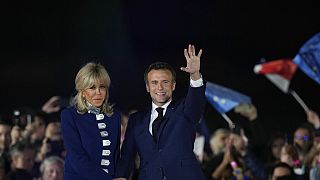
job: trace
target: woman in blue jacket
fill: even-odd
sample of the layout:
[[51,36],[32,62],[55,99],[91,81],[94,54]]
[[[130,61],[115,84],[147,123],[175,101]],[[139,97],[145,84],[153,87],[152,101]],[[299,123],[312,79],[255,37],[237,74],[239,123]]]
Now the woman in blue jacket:
[[65,160],[64,175],[64,180],[71,180],[75,179],[80,180],[98,179],[109,180],[113,180],[115,169],[115,163],[119,157],[120,127],[120,114],[118,111],[114,111],[112,105],[108,103],[109,91],[111,80],[106,70],[102,65],[94,63],[88,63],[79,70],[75,79],[75,83],[77,94],[74,98],[73,105],[72,107],[64,109],[61,114],[61,124],[64,143],[67,152]]

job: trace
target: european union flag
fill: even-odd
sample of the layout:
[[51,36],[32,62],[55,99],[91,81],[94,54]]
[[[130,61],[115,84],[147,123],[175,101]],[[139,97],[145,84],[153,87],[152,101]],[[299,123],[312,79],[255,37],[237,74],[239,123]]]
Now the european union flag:
[[299,68],[311,78],[320,84],[320,33],[319,33],[315,35],[310,39],[300,48],[299,52],[295,57],[293,61],[294,63],[298,65]]
[[208,81],[206,84],[206,89],[205,94],[208,101],[220,114],[223,114],[227,112],[233,108],[241,103],[251,103],[251,98],[247,96],[235,91]]

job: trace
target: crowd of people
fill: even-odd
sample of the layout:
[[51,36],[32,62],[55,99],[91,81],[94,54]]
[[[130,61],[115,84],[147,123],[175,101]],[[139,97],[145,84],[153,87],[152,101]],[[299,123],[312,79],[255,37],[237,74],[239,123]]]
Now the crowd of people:
[[180,100],[173,99],[173,92],[176,86],[176,73],[170,65],[164,62],[157,62],[150,65],[146,70],[144,76],[147,91],[151,98],[150,106],[140,112],[136,109],[121,110],[109,103],[109,89],[111,80],[106,70],[102,65],[91,62],[82,67],[77,74],[75,81],[77,95],[70,100],[70,104],[66,107],[62,107],[58,96],[51,97],[38,111],[25,108],[14,110],[12,114],[1,114],[0,119],[0,179],[19,180],[57,180],[68,179],[141,180],[175,180],[179,179],[199,180],[203,179],[212,180],[220,179],[227,180],[252,180],[308,179],[313,180],[320,179],[320,119],[317,113],[311,109],[306,112],[306,122],[297,127],[292,135],[281,132],[274,133],[271,137],[266,136],[265,130],[261,125],[256,106],[252,104],[241,104],[235,108],[234,112],[240,114],[245,123],[239,123],[232,129],[220,128],[210,133],[203,117],[205,104],[205,79],[200,72],[200,60],[202,49],[197,54],[194,45],[189,45],[184,51],[187,66],[180,69],[190,75],[190,86],[185,98]]
[[273,180],[278,179],[309,180],[307,179],[315,180],[320,178],[320,156],[319,125],[320,119],[316,112],[309,110],[306,114],[306,122],[296,127],[292,135],[282,132],[274,132],[271,137],[265,136],[268,134],[260,124],[256,107],[251,104],[242,104],[239,106],[248,106],[251,108],[242,108],[242,110],[235,110],[243,116],[249,123],[245,126],[236,128],[231,130],[222,128],[216,130],[211,136],[208,143],[209,149],[205,154],[205,158],[201,163],[207,179],[269,179]]
[[26,107],[14,110],[12,114],[2,114],[0,117],[0,179],[17,179],[32,180],[36,179],[51,180],[59,180],[63,179],[65,150],[62,138],[59,111],[59,110],[52,109],[57,107],[53,104],[60,98],[56,96],[53,97],[37,111]]
[[[256,109],[254,105],[251,105],[251,112],[239,112],[246,118],[252,127],[248,128],[249,138],[243,129],[232,130],[223,128],[216,129],[205,141],[205,145],[201,147],[201,155],[196,154],[203,171],[207,179],[276,179],[280,176],[284,176],[283,179],[311,179],[315,180],[320,178],[320,135],[319,131],[320,119],[316,112],[310,110],[306,115],[306,122],[297,127],[292,135],[293,139],[289,139],[287,135],[283,132],[274,133],[271,137],[263,137],[268,140],[268,144],[260,145],[266,141],[258,138],[263,130],[263,128],[257,126],[259,120]],[[0,179],[41,179],[45,180],[54,179],[58,180],[63,179],[65,151],[61,133],[59,114],[48,111],[35,112],[29,109],[29,111],[23,110],[20,111],[19,122],[16,116],[6,116],[2,115],[0,121],[0,146],[1,150],[0,167]],[[121,135],[120,142],[123,142],[125,133],[130,115],[136,111],[134,108],[127,112],[123,111],[121,119]],[[130,177],[132,180],[137,179],[137,171],[135,168]],[[199,130],[196,139],[204,136],[203,131]],[[52,105],[59,97],[53,97],[49,101]],[[139,167],[139,160],[136,155],[136,160],[135,167]],[[28,118],[32,118],[29,123]]]

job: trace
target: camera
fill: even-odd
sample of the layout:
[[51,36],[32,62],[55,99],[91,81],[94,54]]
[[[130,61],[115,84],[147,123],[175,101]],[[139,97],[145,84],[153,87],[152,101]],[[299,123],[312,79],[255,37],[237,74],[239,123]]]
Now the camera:
[[32,123],[32,118],[31,114],[20,114],[22,113],[18,110],[14,110],[13,113],[13,124],[18,126],[22,129],[24,129],[28,124]]

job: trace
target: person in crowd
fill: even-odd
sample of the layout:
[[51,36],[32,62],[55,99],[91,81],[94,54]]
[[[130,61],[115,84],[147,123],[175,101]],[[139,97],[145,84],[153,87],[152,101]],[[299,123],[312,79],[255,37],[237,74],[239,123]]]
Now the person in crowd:
[[218,155],[224,152],[225,150],[227,138],[228,138],[231,132],[230,130],[224,128],[220,128],[216,130],[215,130],[213,134],[210,139],[210,144],[211,150],[213,153],[213,157]]
[[11,140],[11,145],[13,145],[17,143],[19,141],[23,139],[23,129],[22,129],[17,125],[13,125],[13,127],[12,127],[10,132]]
[[305,164],[306,164],[305,159],[308,155],[309,157],[309,153],[311,153],[313,148],[315,148],[314,143],[314,131],[313,127],[306,123],[304,123],[302,124],[296,128],[295,132],[294,130],[293,145],[297,148],[299,155],[299,160]]
[[308,171],[308,170],[303,163],[299,160],[299,156],[297,148],[291,144],[286,144],[282,147],[281,151],[280,162],[286,163],[287,164],[293,169],[296,179],[302,179],[300,180],[308,179],[309,174]]
[[296,166],[301,165],[301,163],[299,159],[298,151],[297,151],[296,147],[290,144],[285,144],[282,148],[281,150],[280,161],[281,162],[287,163],[290,166],[294,168]]
[[0,180],[5,180],[6,176],[5,162],[4,158],[0,157]]
[[291,167],[287,164],[282,162],[278,162],[280,163],[275,164],[272,169],[270,176],[270,179],[273,180],[295,180],[296,178],[294,173],[292,167]]
[[4,162],[5,175],[6,174],[10,171],[10,159],[9,150],[11,143],[11,133],[12,125],[10,122],[10,118],[3,117],[4,115],[0,117],[0,156]]
[[276,164],[280,162],[281,150],[282,148],[287,142],[285,134],[281,132],[275,132],[269,139],[269,140],[266,151],[264,152],[265,156],[264,160],[265,162],[264,164],[267,171],[269,172]]
[[267,141],[265,128],[263,126],[261,117],[258,116],[258,112],[257,108],[254,104],[250,103],[240,103],[239,105],[234,108],[234,112],[238,114],[240,114],[234,117],[231,116],[232,120],[233,118],[238,120],[234,123],[240,125],[241,127],[244,131],[250,142],[250,151],[252,151],[257,157],[261,157],[264,155],[260,152],[263,152],[264,149],[266,149],[266,145],[267,144],[263,143]]
[[147,92],[151,95],[152,102],[147,110],[138,112],[130,116],[124,140],[121,151],[121,158],[117,166],[116,175],[117,179],[128,179],[132,171],[135,155],[138,152],[140,159],[139,180],[179,179],[192,180],[202,180],[204,177],[196,157],[193,151],[193,147],[196,134],[196,126],[200,120],[203,114],[205,105],[205,87],[200,70],[200,59],[202,52],[201,49],[197,55],[194,45],[190,45],[183,51],[187,62],[187,66],[180,69],[190,74],[190,86],[186,98],[180,101],[173,100],[173,92],[176,86],[175,78],[176,74],[172,67],[167,63],[163,62],[157,62],[152,64],[146,69],[144,78]]
[[[123,143],[125,136],[126,129],[128,124],[128,122],[130,115],[136,112],[137,112],[137,108],[133,107],[131,107],[126,110],[124,110],[122,111],[121,122],[121,141],[120,150]],[[136,180],[138,179],[139,171],[140,158],[137,153],[136,155],[134,165],[134,167],[129,179],[130,180]]]
[[61,123],[57,121],[55,122],[50,122],[47,126],[46,130],[45,131],[45,136],[42,142],[42,144],[38,153],[37,154],[36,160],[37,162],[41,162],[45,158],[49,156],[58,156],[62,158],[66,157],[65,156],[65,150],[62,137],[61,130]]
[[[218,163],[221,163],[223,155],[222,157],[221,155],[226,151],[226,147],[229,135],[231,134],[231,130],[224,128],[217,128],[213,133],[210,138],[209,145],[210,143],[210,151],[212,152],[206,161],[203,162],[202,165],[203,170],[206,177],[206,179],[211,179],[211,175],[214,168],[216,168]],[[222,173],[221,177],[227,178],[229,174],[231,176],[232,173],[231,166],[226,168],[224,173]]]
[[120,143],[120,120],[121,116],[120,112],[115,110],[109,102],[109,89],[111,81],[106,69],[100,64],[89,62],[78,71],[75,80],[75,85],[77,92],[76,96],[74,97],[73,106],[64,109],[61,113],[61,125],[64,144],[66,151],[64,174],[65,179],[69,180],[74,179],[90,179],[94,180],[99,179],[109,180],[114,179],[116,162],[119,155]]
[[63,174],[64,164],[64,160],[61,158],[57,156],[49,156],[43,160],[40,166],[41,178],[41,180],[63,180]]
[[35,151],[33,147],[30,142],[26,140],[21,140],[23,141],[19,141],[10,148],[11,166],[11,171],[9,172],[7,176],[9,180],[32,180],[33,176],[31,175],[31,171],[34,165],[35,153]]
[[310,180],[315,180],[320,179],[320,145],[318,144],[316,148],[315,147],[315,151],[312,154],[311,161],[312,159],[312,163],[311,163],[309,176]]
[[[204,117],[205,116],[202,116],[199,122],[196,127],[196,131],[197,135],[196,138],[197,136],[195,143],[195,149],[197,144],[201,144],[202,143],[203,138],[204,140],[204,145],[203,149],[201,153],[202,155],[202,159],[201,164],[202,164],[208,161],[212,155],[212,151],[210,145],[210,139],[211,133]],[[201,147],[203,145],[199,146]],[[201,142],[201,143],[197,143],[200,142]]]
[[123,142],[125,137],[125,134],[128,122],[130,115],[138,111],[137,110],[137,109],[133,107],[126,110],[123,110],[121,114],[121,146]]
[[32,121],[28,123],[24,130],[22,134],[23,138],[28,139],[33,145],[36,148],[37,152],[40,148],[43,140],[45,136],[46,126],[47,122],[45,118],[46,118],[46,114],[43,112],[39,111],[33,116]]
[[262,164],[253,153],[249,150],[248,145],[247,139],[242,128],[231,131],[226,140],[225,147],[223,152],[215,156],[207,165],[205,172],[207,179],[229,179],[233,178],[240,179],[267,179],[267,174]]

